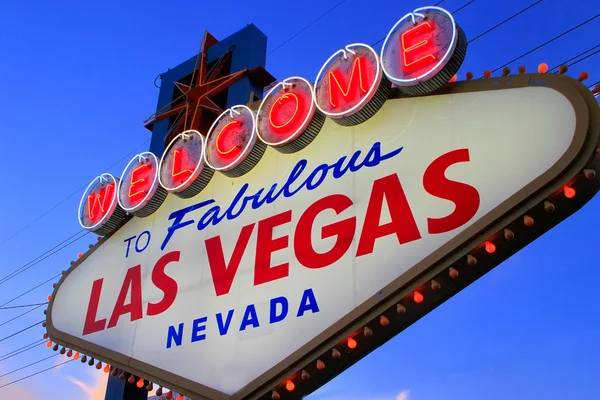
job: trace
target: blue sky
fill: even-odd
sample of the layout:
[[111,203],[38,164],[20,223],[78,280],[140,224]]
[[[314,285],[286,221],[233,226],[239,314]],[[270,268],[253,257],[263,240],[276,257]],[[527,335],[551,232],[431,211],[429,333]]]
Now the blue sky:
[[[155,110],[158,93],[152,81],[160,73],[195,54],[204,30],[221,39],[253,22],[269,37],[269,52],[336,4],[340,0],[303,0],[302,7],[285,9],[274,0],[249,2],[234,0],[227,3],[190,1],[170,2],[110,2],[14,2],[4,4],[0,13],[0,115],[3,149],[0,166],[5,182],[0,199],[0,276],[4,276],[80,229],[75,216],[82,188],[101,171],[120,172],[131,155],[148,147],[150,135],[141,122]],[[309,397],[314,400],[395,399],[400,400],[467,399],[596,399],[600,352],[600,320],[595,292],[599,274],[595,232],[600,222],[600,199],[592,200],[585,208]],[[415,8],[431,4],[422,1],[348,0],[267,58],[267,69],[278,78],[297,75],[312,79],[332,52],[351,42],[373,43],[382,38],[399,17]],[[545,0],[524,14],[471,44],[460,76],[471,70],[479,77],[486,68],[493,69],[599,12],[600,4],[594,0]],[[48,398],[48,393],[62,393],[60,398],[101,399],[103,374],[76,362],[0,390],[0,398],[19,395],[26,399]],[[600,18],[510,66],[515,70],[521,64],[533,71],[541,61],[552,67],[597,44]],[[0,299],[2,303],[60,272],[93,240],[91,234],[0,286]],[[476,0],[455,16],[469,38],[475,37],[535,0]],[[51,354],[43,346],[0,363],[0,375]],[[0,343],[0,355],[41,338],[44,329],[36,328]],[[1,338],[43,319],[40,309],[0,327]],[[569,73],[575,77],[584,70],[590,73],[589,84],[600,80],[599,54],[575,65]],[[57,357],[0,379],[0,385],[52,365],[62,357]],[[13,303],[41,303],[51,291],[50,283]],[[468,0],[445,0],[442,5],[452,12]],[[0,324],[22,311],[0,310]],[[27,229],[12,235],[35,220]]]

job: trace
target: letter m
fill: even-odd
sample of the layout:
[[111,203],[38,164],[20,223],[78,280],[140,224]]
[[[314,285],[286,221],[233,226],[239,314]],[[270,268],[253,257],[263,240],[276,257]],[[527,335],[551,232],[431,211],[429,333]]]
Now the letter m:
[[333,70],[328,73],[329,89],[329,101],[332,108],[336,108],[344,103],[348,104],[357,103],[363,95],[368,93],[369,85],[365,63],[365,57],[359,56],[353,60],[351,71],[342,72],[340,68]]

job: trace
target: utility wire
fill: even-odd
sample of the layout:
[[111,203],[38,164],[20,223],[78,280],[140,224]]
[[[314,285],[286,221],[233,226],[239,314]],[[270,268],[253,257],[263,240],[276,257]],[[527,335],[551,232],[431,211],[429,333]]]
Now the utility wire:
[[44,339],[40,339],[22,347],[14,350],[1,356],[0,357],[0,362],[27,351],[37,347],[42,344],[47,340]]
[[[0,279],[0,285],[1,285],[12,279],[17,276],[43,261],[74,243],[91,233],[88,231],[82,235],[76,238],[65,244],[64,244],[66,240],[60,243],[28,263],[14,271],[10,274],[4,278]],[[83,229],[76,234],[76,235],[84,231]],[[73,238],[74,235],[69,238]],[[63,244],[62,246],[59,245]]]
[[39,307],[35,307],[16,316],[8,320],[1,323],[0,322],[0,327],[5,325],[19,318],[36,310],[42,306],[37,306]]
[[578,29],[597,18],[600,17],[600,13],[599,13],[579,24],[565,31],[551,39],[532,49],[528,51],[506,63],[493,70],[492,73],[498,71],[507,66],[540,49],[553,42]]
[[36,361],[19,368],[13,370],[8,372],[1,375],[0,374],[0,378],[4,377],[24,369],[37,364],[59,355],[59,353],[56,353],[49,356]]
[[55,368],[57,368],[65,364],[75,361],[74,359],[70,359],[66,361],[53,366],[39,371],[24,377],[10,382],[1,386],[0,385],[0,389],[6,387],[37,375]]
[[465,4],[452,12],[451,13],[451,14],[455,14],[468,6],[474,2],[475,2],[475,0],[471,0]]
[[[452,12],[451,13],[451,14],[455,14],[465,8],[477,0],[471,0],[456,10]],[[371,45],[371,47],[374,47],[380,43],[385,40],[386,36],[385,36],[379,40]],[[441,4],[444,0],[443,0],[433,5],[436,6],[437,6]]]
[[341,1],[311,22],[299,31],[293,35],[267,54],[268,57],[275,52],[295,38],[305,31],[317,22],[333,11],[348,0],[341,0]]
[[548,72],[552,72],[552,71],[557,69],[562,65],[566,65],[570,62],[591,51],[599,47],[600,47],[600,44],[597,45],[592,47],[586,50],[567,60],[549,69]]
[[13,275],[26,268],[31,264],[35,262],[39,259],[51,252],[61,245],[70,240],[85,230],[82,229],[77,232],[61,242],[51,248],[27,263],[5,276],[0,279],[0,284],[7,280],[12,279]]
[[[39,284],[28,290],[11,299],[0,305],[0,309],[6,305],[21,297],[46,284],[54,280],[62,275],[62,273],[60,273],[56,275]],[[3,325],[1,324],[0,324],[1,327]]]
[[44,320],[40,320],[42,321],[37,322],[34,324],[21,330],[7,336],[0,339],[0,342],[2,342],[17,335],[41,324]]
[[[18,230],[8,237],[0,241],[0,247],[1,247],[18,235],[33,225],[44,217],[49,214],[61,205],[81,191],[87,187],[89,183],[87,183],[72,193],[49,209],[45,212],[41,214],[29,223]],[[109,170],[116,166],[124,160],[134,152],[141,147],[147,144],[151,140],[149,139],[143,143],[139,145],[134,149],[124,156],[119,160],[104,170]]]
[[527,11],[537,5],[541,3],[543,0],[539,0],[535,2],[509,17],[496,25],[489,29],[472,39],[468,41],[469,44],[482,37],[493,31],[508,22]]
[[600,53],[600,50],[596,50],[596,51],[568,65],[566,66],[570,67],[579,63],[599,53]]
[[48,304],[48,302],[44,302],[44,303],[23,304],[23,305],[12,306],[4,307],[0,307],[0,310],[4,310],[20,308],[32,307],[41,306],[47,304]]

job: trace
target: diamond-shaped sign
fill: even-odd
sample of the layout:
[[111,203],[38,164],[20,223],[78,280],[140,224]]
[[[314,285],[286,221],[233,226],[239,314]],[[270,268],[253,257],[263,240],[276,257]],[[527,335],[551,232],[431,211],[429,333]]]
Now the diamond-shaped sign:
[[358,126],[345,127],[328,120],[316,138],[302,150],[288,155],[269,147],[255,167],[238,179],[217,172],[201,193],[188,199],[170,195],[155,213],[145,218],[134,217],[113,235],[104,239],[66,272],[52,298],[47,314],[48,331],[52,340],[194,398],[231,399],[290,397],[310,393],[586,203],[598,190],[596,149],[599,135],[600,108],[591,95],[579,82],[557,75],[522,75],[452,84],[437,95],[407,98],[394,92],[375,116]]

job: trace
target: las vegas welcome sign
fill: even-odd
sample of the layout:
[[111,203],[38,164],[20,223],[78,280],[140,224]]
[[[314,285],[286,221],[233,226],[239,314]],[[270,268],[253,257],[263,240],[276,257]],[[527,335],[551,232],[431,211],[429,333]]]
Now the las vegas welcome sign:
[[198,399],[262,399],[297,398],[309,394],[578,209],[596,193],[600,110],[591,93],[579,82],[561,75],[531,74],[448,83],[466,56],[466,37],[447,10],[427,6],[404,16],[389,32],[380,54],[369,46],[355,42],[331,55],[312,82],[302,77],[290,77],[273,86],[261,102],[233,107],[217,118],[208,132],[184,131],[175,137],[160,156],[147,152],[135,156],[119,177],[103,173],[91,182],[81,201],[78,218],[83,227],[104,237],[64,273],[51,298],[47,314],[47,329],[51,340],[134,375]]

